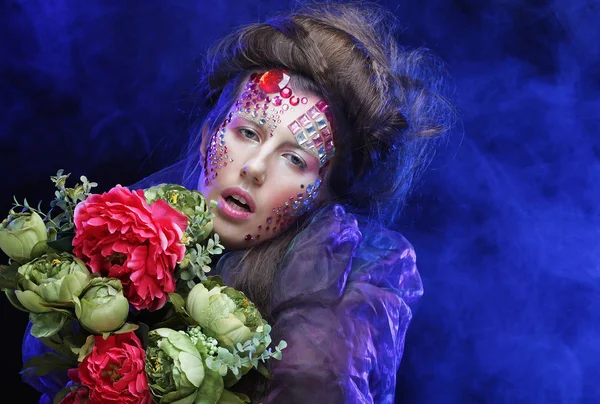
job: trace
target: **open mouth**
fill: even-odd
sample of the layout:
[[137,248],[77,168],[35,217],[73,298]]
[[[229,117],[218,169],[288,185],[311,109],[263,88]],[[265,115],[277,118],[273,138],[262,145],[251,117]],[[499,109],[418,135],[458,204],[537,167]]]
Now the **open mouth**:
[[233,220],[246,220],[251,217],[254,212],[256,212],[256,206],[251,194],[239,187],[232,187],[226,189],[222,192],[220,201],[218,203],[218,207],[220,212],[227,217]]
[[230,195],[224,198],[227,203],[234,209],[244,212],[246,212],[251,213],[252,211],[250,207],[244,198],[240,196],[236,195]]

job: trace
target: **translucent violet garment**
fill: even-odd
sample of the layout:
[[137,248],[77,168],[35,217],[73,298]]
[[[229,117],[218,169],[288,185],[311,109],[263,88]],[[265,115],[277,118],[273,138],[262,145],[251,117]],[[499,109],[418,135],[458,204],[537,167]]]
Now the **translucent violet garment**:
[[[346,213],[340,205],[333,205],[322,209],[307,228],[297,236],[286,254],[283,265],[276,277],[273,285],[272,306],[274,319],[272,335],[275,344],[283,338],[288,344],[281,361],[271,361],[272,382],[270,394],[263,400],[263,404],[284,403],[394,403],[396,375],[402,356],[406,331],[412,316],[410,307],[423,295],[422,282],[416,267],[415,254],[411,244],[399,233],[381,228],[368,228],[366,220],[358,223],[354,215]],[[227,265],[220,265],[221,276],[227,281]]]

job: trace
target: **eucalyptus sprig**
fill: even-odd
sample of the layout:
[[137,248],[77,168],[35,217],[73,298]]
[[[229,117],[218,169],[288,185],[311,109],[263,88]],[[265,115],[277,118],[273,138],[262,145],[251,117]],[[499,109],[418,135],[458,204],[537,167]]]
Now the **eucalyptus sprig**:
[[280,360],[282,356],[282,350],[286,348],[287,344],[285,340],[281,340],[278,345],[273,348],[269,347],[272,341],[270,336],[271,326],[267,324],[257,329],[252,339],[250,339],[243,343],[237,343],[231,351],[223,347],[217,348],[217,355],[206,358],[206,366],[224,376],[227,374],[227,370],[230,370],[235,376],[239,376],[240,372],[243,368],[253,367],[259,370],[260,362],[264,363],[269,359],[273,359]]
[[[95,182],[90,182],[83,174],[80,178],[81,183],[77,183],[73,188],[66,187],[66,183],[71,174],[64,174],[64,170],[60,168],[55,176],[50,177],[55,186],[55,197],[50,203],[50,210],[46,212],[42,210],[40,201],[36,207],[31,206],[25,198],[22,204],[14,197],[13,208],[20,208],[24,212],[26,211],[38,213],[50,227],[60,232],[68,232],[74,229],[73,217],[75,208],[78,203],[86,199],[91,193],[93,188],[99,185]],[[59,208],[61,212],[56,213],[55,208]],[[10,211],[14,215],[14,209]]]
[[[64,170],[60,168],[55,176],[50,177],[56,188],[55,197],[50,203],[51,209],[47,217],[47,221],[60,233],[64,233],[71,232],[74,228],[73,219],[75,208],[79,202],[83,201],[90,195],[93,188],[99,185],[95,182],[90,182],[85,175],[80,176],[81,183],[77,183],[73,188],[66,187],[66,183],[71,174],[63,174]],[[62,211],[53,216],[52,214],[57,207]]]
[[207,273],[211,271],[212,256],[220,255],[224,251],[224,246],[220,244],[220,240],[218,234],[214,233],[208,240],[206,245],[198,244],[187,247],[186,254],[183,261],[179,265],[179,278],[185,281],[185,285],[190,291],[197,283],[207,279]]

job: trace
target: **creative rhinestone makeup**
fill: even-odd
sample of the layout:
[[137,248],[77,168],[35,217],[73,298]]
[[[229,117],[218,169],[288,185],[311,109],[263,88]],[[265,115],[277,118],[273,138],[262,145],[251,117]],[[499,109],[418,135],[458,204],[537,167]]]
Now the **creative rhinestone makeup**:
[[227,147],[224,139],[226,130],[225,128],[231,121],[233,113],[230,113],[221,126],[211,138],[206,158],[204,162],[205,184],[207,186],[218,176],[219,170],[228,165],[228,163],[235,161],[229,157]]
[[[275,131],[281,123],[281,115],[288,111],[294,111],[295,106],[309,104],[308,97],[298,97],[288,85],[291,77],[288,72],[282,69],[273,69],[263,73],[255,73],[251,75],[240,97],[223,123],[211,138],[204,163],[205,185],[209,186],[221,170],[234,160],[229,156],[225,139],[226,129],[235,114],[266,128],[268,135],[272,137]],[[327,161],[333,157],[335,150],[331,127],[332,117],[326,101],[319,100],[287,126],[302,149],[318,158],[321,169],[326,165]],[[272,235],[294,223],[296,218],[312,210],[319,195],[322,180],[320,175],[313,184],[299,184],[298,192],[280,205],[272,208],[272,215],[267,217],[262,225],[258,226],[255,234],[247,234],[243,237],[247,242],[256,241]]]
[[[299,104],[308,104],[309,100],[305,97],[300,98],[294,95],[292,90],[287,85],[291,79],[288,72],[282,69],[273,69],[261,74],[251,74],[240,99],[235,106],[235,112],[262,126],[266,126],[269,131],[269,135],[273,137],[273,132],[281,122],[280,115],[286,111],[291,110]],[[319,100],[306,113],[301,115],[288,126],[301,147],[318,158],[322,168],[334,154],[335,150],[330,123],[332,119],[331,113],[325,101]]]
[[261,234],[275,233],[280,230],[284,230],[288,226],[294,223],[297,217],[312,210],[314,204],[318,197],[322,183],[321,179],[318,177],[314,184],[310,184],[306,186],[305,191],[291,197],[281,206],[272,209],[273,216],[267,217],[265,225],[258,226],[256,235],[248,234],[244,237],[246,241],[260,240]]

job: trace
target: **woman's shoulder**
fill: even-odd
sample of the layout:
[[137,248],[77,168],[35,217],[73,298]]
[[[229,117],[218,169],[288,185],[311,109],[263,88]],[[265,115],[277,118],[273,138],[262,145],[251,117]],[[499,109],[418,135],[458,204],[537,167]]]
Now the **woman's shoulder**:
[[380,225],[364,217],[357,216],[357,224],[362,236],[362,240],[354,253],[351,271],[348,282],[366,282],[402,297],[406,303],[410,305],[416,302],[423,294],[423,285],[417,266],[415,249],[412,244],[400,231]]
[[286,254],[283,264],[275,278],[273,299],[274,307],[280,304],[296,304],[304,302],[318,301],[322,304],[335,303],[348,290],[359,285],[366,286],[373,293],[391,293],[400,297],[409,305],[416,301],[423,293],[422,284],[416,265],[416,256],[412,245],[401,233],[375,224],[362,217],[349,213],[341,205],[333,204],[320,209],[314,216],[306,228],[296,236]]

